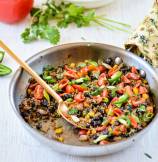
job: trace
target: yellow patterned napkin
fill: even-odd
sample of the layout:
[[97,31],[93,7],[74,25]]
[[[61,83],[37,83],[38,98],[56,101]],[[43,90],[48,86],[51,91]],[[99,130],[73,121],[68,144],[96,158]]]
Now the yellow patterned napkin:
[[146,16],[142,23],[139,26],[125,44],[125,48],[128,49],[138,55],[144,57],[148,60],[149,60],[151,64],[155,67],[158,67],[158,0],[156,0],[152,9],[148,16]]

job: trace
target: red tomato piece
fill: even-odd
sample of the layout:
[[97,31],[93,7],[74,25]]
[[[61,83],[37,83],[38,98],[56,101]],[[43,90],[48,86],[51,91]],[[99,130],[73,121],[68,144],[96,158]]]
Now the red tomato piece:
[[99,126],[101,127],[97,127],[96,130],[98,132],[100,132],[106,129],[108,127],[106,126]]
[[128,84],[132,82],[125,76],[121,76],[123,77],[121,78],[123,82]]
[[17,22],[21,20],[26,16],[28,15],[33,5],[33,0],[0,0],[0,21],[7,23],[13,23]]
[[79,76],[75,73],[72,73],[68,71],[64,73],[64,76],[68,78],[70,78],[77,79],[78,77]]
[[81,75],[84,76],[82,75],[87,75],[87,74],[89,70],[87,66],[86,66],[80,69],[80,71]]
[[74,88],[78,90],[80,92],[82,92],[86,90],[87,89],[79,85],[72,85],[73,87]]
[[141,80],[137,80],[136,83],[135,87],[137,87],[137,88],[141,85],[142,81]]
[[37,85],[35,88],[34,93],[34,97],[38,100],[44,99],[43,98],[43,92],[44,90],[42,86],[41,85]]
[[132,100],[132,105],[136,107],[144,103],[145,103],[145,99],[143,98],[142,98],[138,100]]
[[69,80],[65,78],[66,79],[62,79],[59,83],[59,88],[62,89],[67,86],[67,85],[69,81]]
[[106,97],[104,98],[108,97],[108,90],[106,89],[104,89],[102,93],[102,97]]
[[118,84],[118,88],[117,92],[120,94],[123,94],[124,92],[124,83],[123,82]]
[[140,86],[139,89],[139,94],[144,94],[148,92],[147,88],[146,88],[142,86]]
[[137,67],[132,66],[131,68],[131,72],[137,74],[138,72],[136,68]]
[[135,128],[139,127],[138,126],[138,124],[135,118],[131,116],[129,116],[130,121],[132,126]]
[[138,80],[140,79],[140,76],[137,74],[133,73],[129,73],[127,75],[126,73],[126,77],[129,79]]
[[73,93],[75,91],[73,87],[71,85],[67,85],[66,88],[66,93]]
[[79,135],[86,135],[87,134],[87,130],[83,129],[82,128],[79,132]]
[[67,65],[64,66],[65,70],[66,70],[70,73],[72,74],[77,72],[76,71],[67,67]]
[[98,69],[101,73],[105,71],[106,69],[103,65],[99,65],[97,68],[97,71]]
[[125,87],[125,91],[129,96],[133,96],[133,92],[131,87],[129,85]]
[[123,114],[122,110],[121,110],[117,108],[113,110],[114,114],[118,116],[119,116]]
[[102,140],[102,142],[101,140],[99,144],[102,145],[108,144],[109,142],[105,140]]
[[106,75],[107,74],[103,73],[99,76],[98,81],[98,85],[100,86],[105,85],[106,81]]
[[74,98],[76,102],[83,102],[85,98],[82,92],[79,92]]

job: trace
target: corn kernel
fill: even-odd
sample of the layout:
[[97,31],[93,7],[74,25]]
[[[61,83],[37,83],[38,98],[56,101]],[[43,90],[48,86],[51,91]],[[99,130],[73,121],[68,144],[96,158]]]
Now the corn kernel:
[[71,63],[70,66],[72,68],[76,67],[75,66],[75,63]]
[[93,111],[91,111],[87,114],[91,117],[94,117],[95,115]]
[[62,134],[63,132],[63,128],[62,127],[60,128],[55,129],[55,133],[58,134]]
[[96,129],[92,129],[91,132],[91,134],[95,134],[96,133]]
[[57,137],[56,139],[60,142],[64,142],[64,138],[62,137]]
[[148,99],[149,97],[149,95],[147,94],[143,94],[142,96],[144,99]]
[[138,93],[139,92],[137,87],[135,87],[134,86],[133,91],[136,96]]
[[147,79],[146,81],[144,78],[143,83],[147,83]]

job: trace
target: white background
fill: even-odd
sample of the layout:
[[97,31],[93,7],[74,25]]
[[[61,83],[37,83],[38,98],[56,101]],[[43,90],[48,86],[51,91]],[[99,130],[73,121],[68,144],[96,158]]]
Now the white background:
[[[63,155],[48,149],[43,146],[37,141],[32,137],[25,130],[16,117],[13,111],[9,102],[8,95],[8,89],[10,80],[14,72],[18,66],[12,59],[6,56],[4,62],[6,64],[11,66],[13,70],[12,75],[6,77],[0,78],[0,162],[64,162],[104,162],[102,161],[111,162],[157,162],[158,160],[157,152],[158,146],[158,126],[155,124],[148,134],[144,136],[140,142],[124,151],[118,153],[113,155],[91,158],[71,157],[73,156]],[[115,2],[104,8],[98,12],[106,13],[108,17],[109,17],[131,24],[134,29],[137,26],[148,12],[151,7],[154,0],[115,0]],[[87,41],[100,42],[110,44],[117,46],[122,47],[124,42],[128,38],[129,34],[121,32],[112,32],[105,29],[93,26],[94,27],[82,28],[78,29],[72,26],[67,29],[62,30],[60,44],[72,42],[83,41],[82,38],[83,36]],[[42,50],[52,46],[52,45],[47,42],[43,41],[35,42],[27,45],[22,43],[20,39],[20,34],[24,29],[28,23],[29,18],[27,18],[22,22],[15,25],[8,25],[0,24],[0,38],[13,50],[18,54],[25,60],[34,54]],[[148,153],[153,157],[150,159],[143,154]],[[37,4],[40,0],[35,1],[37,2]]]

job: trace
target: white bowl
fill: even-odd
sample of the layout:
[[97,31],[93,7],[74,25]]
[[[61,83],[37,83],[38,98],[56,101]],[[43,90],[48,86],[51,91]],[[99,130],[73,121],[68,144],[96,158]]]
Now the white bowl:
[[78,5],[82,6],[86,8],[96,8],[101,7],[110,3],[115,0],[64,0],[65,2],[69,2],[74,3]]

